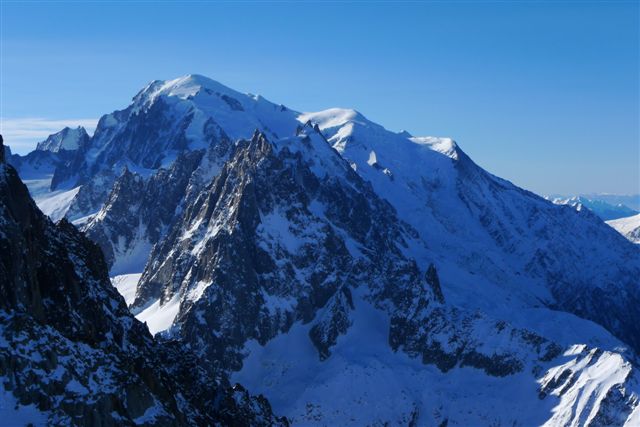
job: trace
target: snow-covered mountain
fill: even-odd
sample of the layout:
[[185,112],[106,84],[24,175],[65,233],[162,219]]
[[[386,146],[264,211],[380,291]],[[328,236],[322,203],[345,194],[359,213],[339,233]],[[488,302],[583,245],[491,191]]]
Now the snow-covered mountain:
[[71,151],[77,150],[84,146],[89,139],[89,136],[83,126],[79,126],[74,129],[67,127],[56,133],[51,135],[44,141],[37,144],[36,150],[45,151],[50,151],[56,153],[62,150]]
[[619,194],[597,193],[588,193],[581,196],[589,199],[602,201],[614,205],[619,205],[621,204],[627,206],[636,211],[640,211],[640,194]]
[[56,170],[63,167],[74,158],[75,152],[87,144],[90,138],[85,129],[81,127],[73,129],[67,127],[60,131],[51,135],[44,141],[38,143],[36,149],[24,156],[8,153],[6,161],[18,170],[21,178],[28,187],[31,194],[38,204],[39,208],[54,221],[64,218],[70,206],[80,187],[72,188],[73,189],[51,191],[51,181]]
[[608,224],[629,240],[634,243],[640,243],[640,214],[632,216],[609,221],[607,221],[607,225]]
[[201,363],[267,397],[277,412],[297,424],[532,425],[635,425],[639,420],[636,352],[640,349],[640,250],[587,210],[553,204],[481,169],[451,139],[392,133],[353,110],[335,109],[302,114],[258,96],[242,94],[204,77],[192,75],[169,81],[155,81],[138,93],[129,107],[102,117],[92,138],[53,172],[49,189],[67,196],[66,217],[79,223],[107,256],[116,284],[129,299],[131,311],[164,339],[176,340],[195,352]]
[[616,204],[612,204],[600,199],[594,199],[583,196],[574,196],[570,197],[546,197],[556,204],[565,205],[569,205],[577,209],[587,208],[593,212],[603,220],[606,221],[632,216],[638,214],[639,212],[621,203]]

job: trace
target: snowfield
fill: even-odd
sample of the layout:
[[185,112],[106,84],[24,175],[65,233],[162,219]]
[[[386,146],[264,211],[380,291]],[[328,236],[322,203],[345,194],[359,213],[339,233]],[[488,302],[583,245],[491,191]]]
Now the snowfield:
[[124,298],[128,307],[132,303],[135,298],[136,289],[142,273],[135,273],[133,274],[118,275],[111,278],[111,281],[118,291]]

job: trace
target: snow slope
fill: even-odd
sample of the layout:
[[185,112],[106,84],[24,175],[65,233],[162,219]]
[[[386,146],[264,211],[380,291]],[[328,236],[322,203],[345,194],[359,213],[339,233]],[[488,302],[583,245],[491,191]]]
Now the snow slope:
[[[393,205],[401,218],[414,227],[428,247],[428,251],[416,251],[411,254],[424,266],[432,256],[437,262],[445,294],[458,303],[506,318],[525,327],[537,327],[514,310],[514,304],[532,308],[541,305],[555,305],[576,313],[594,301],[577,301],[587,287],[611,287],[610,293],[618,286],[625,286],[637,293],[633,278],[640,273],[640,254],[612,234],[596,219],[568,208],[554,205],[501,179],[491,175],[474,164],[451,138],[413,137],[388,131],[353,110],[332,109],[324,112],[302,114],[299,119],[316,123],[333,146],[376,191]],[[608,315],[594,310],[580,314],[606,325]],[[637,336],[634,320],[628,326],[630,335]],[[634,273],[618,277],[619,272],[631,267]],[[577,259],[581,268],[572,268]],[[375,163],[370,162],[375,152]]]
[[168,330],[172,325],[179,312],[180,306],[179,298],[177,296],[166,302],[163,302],[159,299],[147,307],[139,311],[134,311],[136,318],[147,325],[149,331],[153,334]]
[[[69,190],[58,190],[34,196],[34,200],[45,215],[49,216],[54,222],[64,218],[70,206],[80,189],[80,186]],[[29,186],[29,181],[25,184]]]
[[[286,333],[274,339],[264,346],[254,341],[249,342],[245,350],[248,355],[241,370],[232,375],[232,379],[268,397],[276,412],[284,414],[297,426],[329,425],[433,425],[466,426],[475,425],[552,426],[609,425],[634,425],[629,412],[617,413],[611,424],[593,420],[610,406],[614,412],[619,409],[609,402],[619,387],[628,387],[627,378],[631,373],[632,365],[617,354],[590,349],[583,345],[570,347],[558,361],[530,365],[519,374],[503,377],[491,377],[479,370],[468,367],[458,367],[444,373],[432,365],[425,365],[401,352],[394,352],[386,343],[386,332],[389,327],[389,317],[359,297],[355,297],[354,325],[340,338],[331,358],[320,361],[309,339],[309,325],[296,324]],[[632,383],[633,394],[626,390],[626,399],[637,399],[638,383]]]
[[614,228],[621,234],[625,237],[632,242],[637,244],[640,243],[640,214],[632,216],[609,221],[607,221],[607,224]]
[[140,279],[141,273],[130,274],[118,275],[111,278],[111,281],[113,285],[124,298],[125,302],[128,306],[132,303],[135,298],[135,294],[137,285]]
[[[179,307],[179,300],[175,299],[161,305],[159,300],[135,314],[136,318],[147,325],[150,332],[155,335],[155,334],[169,329],[178,313]],[[133,274],[124,274],[115,276],[111,278],[112,284],[125,299],[125,303],[129,306],[134,302],[138,284],[143,273],[135,273]]]

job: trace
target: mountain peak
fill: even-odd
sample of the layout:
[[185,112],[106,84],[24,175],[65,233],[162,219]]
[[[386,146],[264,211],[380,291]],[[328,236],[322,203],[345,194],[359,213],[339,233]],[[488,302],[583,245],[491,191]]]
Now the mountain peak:
[[165,82],[176,88],[181,88],[192,87],[197,86],[201,88],[205,88],[213,90],[226,91],[230,91],[235,92],[234,90],[224,85],[217,81],[205,76],[198,74],[190,74],[171,80]]
[[55,153],[61,150],[76,150],[89,140],[89,136],[84,127],[78,126],[75,128],[71,128],[67,126],[60,131],[56,133],[49,135],[46,140],[37,144],[36,150],[41,151],[50,151]]
[[142,100],[143,103],[154,100],[161,95],[172,97],[177,97],[181,99],[185,99],[196,96],[202,89],[212,93],[217,93],[235,97],[242,96],[247,96],[236,91],[212,79],[202,75],[196,74],[189,74],[172,80],[155,80],[150,83],[134,98],[134,102]]
[[301,122],[311,121],[313,123],[317,123],[322,130],[340,127],[349,123],[354,123],[365,124],[370,122],[361,113],[354,109],[338,108],[330,108],[323,111],[304,113],[299,116],[298,120]]

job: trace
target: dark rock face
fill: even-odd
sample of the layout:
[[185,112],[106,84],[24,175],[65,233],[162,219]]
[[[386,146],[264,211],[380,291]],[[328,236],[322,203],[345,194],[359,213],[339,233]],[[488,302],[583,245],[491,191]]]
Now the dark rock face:
[[562,348],[554,343],[529,331],[517,329],[504,322],[492,320],[477,313],[473,314],[443,307],[433,307],[429,310],[419,310],[407,312],[399,311],[391,318],[390,346],[395,350],[400,349],[415,357],[419,357],[426,364],[435,364],[441,371],[446,372],[458,366],[468,366],[484,370],[488,375],[500,377],[514,374],[521,371],[529,360],[536,361],[548,361],[560,355]]
[[[125,258],[140,247],[150,247],[157,243],[174,220],[185,196],[192,176],[204,156],[201,150],[180,155],[169,169],[161,169],[146,180],[139,175],[125,169],[115,182],[107,201],[97,215],[83,227],[88,237],[100,246],[110,267],[114,266],[115,258]],[[136,267],[141,271],[146,261],[145,256]],[[114,274],[135,272],[121,269],[114,270]]]
[[309,335],[311,340],[318,350],[319,354],[320,360],[325,360],[331,355],[330,348],[336,344],[338,336],[345,334],[352,323],[350,317],[350,311],[355,309],[349,288],[344,287],[338,292],[337,292],[327,304],[324,311],[309,331]]
[[12,393],[20,405],[33,405],[47,417],[49,423],[60,425],[131,425],[135,423],[147,425],[208,425],[234,417],[239,425],[271,424],[282,421],[272,417],[268,404],[241,391],[233,406],[220,406],[227,396],[236,394],[223,379],[209,376],[184,349],[168,344],[160,346],[150,335],[145,326],[133,318],[121,297],[110,283],[101,250],[65,220],[55,225],[38,210],[12,166],[0,164],[0,375],[4,388]]
[[640,286],[624,286],[623,283],[632,283],[628,280],[637,280],[640,275],[640,270],[635,278],[623,277],[620,282],[611,282],[602,288],[595,288],[589,293],[576,294],[567,292],[565,282],[556,281],[553,291],[560,304],[572,307],[575,314],[584,318],[592,320],[600,324],[619,337],[624,337],[625,341],[636,351],[640,351],[640,325],[637,320],[640,301]]
[[[252,338],[263,344],[289,329],[295,320],[310,323],[309,338],[317,349],[320,360],[327,360],[339,337],[348,333],[354,311],[353,293],[357,292],[377,307],[390,315],[389,343],[394,350],[401,350],[446,372],[456,366],[474,366],[494,376],[506,376],[521,371],[527,360],[542,360],[559,349],[552,342],[536,336],[541,341],[529,340],[529,333],[478,315],[443,306],[444,298],[434,264],[422,276],[414,260],[406,258],[402,251],[415,236],[415,231],[396,218],[394,210],[371,190],[336,153],[327,156],[322,150],[331,150],[325,140],[313,129],[305,127],[289,145],[275,146],[258,132],[251,141],[239,141],[220,172],[198,197],[185,205],[183,215],[153,251],[139,285],[133,309],[143,308],[158,300],[164,302],[177,298],[180,302],[180,309],[173,326],[166,335],[186,343],[217,370],[227,371],[241,368],[244,344]],[[496,346],[483,346],[478,331],[488,328],[494,329]],[[324,171],[335,167],[331,176]]]
[[[106,268],[98,248],[86,239],[65,220],[55,226],[41,214],[30,198],[27,189],[20,181],[14,168],[4,167],[0,195],[3,211],[3,228],[6,233],[2,248],[3,258],[1,277],[3,301],[1,307],[6,310],[24,309],[41,321],[62,321],[57,327],[62,329],[71,327],[72,322],[67,322],[69,315],[84,319],[83,323],[73,325],[73,338],[83,337],[95,341],[101,340],[108,332],[115,333],[108,327],[105,319],[88,319],[93,313],[81,311],[86,307],[75,307],[66,294],[60,292],[59,284],[64,284],[73,298],[90,299],[96,302],[111,299],[119,300],[118,294],[108,287],[98,294],[90,287],[80,285],[86,281],[98,282],[106,278]],[[36,248],[30,252],[25,252],[23,248]]]
[[[127,243],[133,242],[137,236],[138,227],[141,219],[138,211],[144,191],[144,182],[141,176],[131,172],[126,167],[121,176],[116,180],[105,205],[95,220],[89,222],[87,236],[99,245],[103,252],[108,265],[113,265],[115,255],[119,242],[125,239],[125,249],[129,249]],[[99,215],[103,212],[108,212],[109,214]]]
[[444,303],[444,297],[441,288],[440,283],[436,269],[434,264],[430,264],[425,275],[425,278],[432,290],[435,298],[439,303]]
[[[287,330],[295,320],[312,321],[320,308],[335,304],[333,311],[337,316],[349,307],[350,289],[369,278],[381,288],[391,287],[395,278],[408,273],[406,281],[420,280],[415,262],[403,258],[397,245],[404,246],[411,233],[393,214],[393,210],[374,195],[370,188],[334,153],[341,176],[319,178],[311,169],[309,157],[318,149],[331,150],[325,140],[312,130],[313,136],[297,137],[291,148],[284,147],[279,151],[259,133],[252,140],[238,143],[232,156],[209,186],[185,209],[181,219],[154,249],[139,285],[134,310],[158,299],[166,301],[177,296],[181,298],[181,310],[175,322],[179,327],[177,334],[212,360],[221,361],[224,369],[238,369],[241,365],[241,348],[251,337],[262,343]],[[341,320],[328,318],[316,327],[323,355],[348,325]],[[371,248],[366,257],[358,252],[358,246]],[[309,152],[292,151],[301,147]]]
[[[116,179],[105,203],[95,217],[82,227],[88,237],[98,244],[104,252],[112,274],[130,273],[142,271],[151,247],[159,242],[169,228],[179,218],[186,199],[195,198],[204,185],[203,181],[210,172],[219,168],[226,158],[231,146],[228,137],[211,119],[206,126],[206,133],[209,139],[209,146],[206,150],[186,151],[179,155],[168,169],[161,168],[152,175],[145,179],[138,174],[131,172],[125,167],[124,172]],[[79,211],[86,211],[91,209],[89,201],[84,207],[77,205],[85,199],[79,194],[70,210],[72,216],[76,205]],[[81,188],[80,192],[94,184],[94,179]],[[127,262],[132,257],[141,258],[134,262]],[[101,194],[95,198],[98,205],[102,198]]]
[[[110,170],[103,170],[98,172],[91,179],[86,181],[80,188],[76,196],[70,205],[65,217],[73,221],[85,217],[98,211],[101,207],[110,193],[109,191],[116,179],[115,173]],[[61,168],[56,168],[57,172]],[[70,181],[64,184],[68,185]]]

